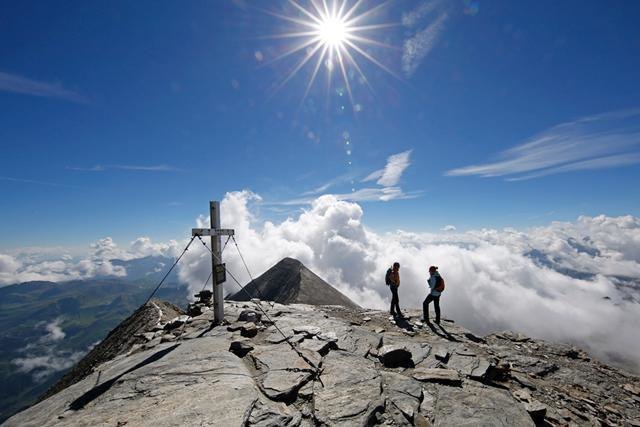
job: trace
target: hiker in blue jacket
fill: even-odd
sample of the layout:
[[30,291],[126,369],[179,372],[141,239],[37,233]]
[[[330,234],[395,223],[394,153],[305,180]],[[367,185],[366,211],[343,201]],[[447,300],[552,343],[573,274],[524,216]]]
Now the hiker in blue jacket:
[[435,323],[440,324],[440,305],[439,303],[441,292],[444,288],[444,281],[438,272],[438,267],[434,266],[429,266],[429,272],[430,276],[427,282],[431,291],[423,302],[423,321],[430,324],[429,317],[429,303],[433,301],[436,315]]

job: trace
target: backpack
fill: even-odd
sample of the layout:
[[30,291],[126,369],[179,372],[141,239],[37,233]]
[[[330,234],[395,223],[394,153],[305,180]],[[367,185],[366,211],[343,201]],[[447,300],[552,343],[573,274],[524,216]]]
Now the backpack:
[[437,275],[436,278],[436,285],[434,289],[435,290],[438,292],[443,292],[445,288],[445,282],[443,278],[439,275]]
[[391,280],[391,276],[392,270],[393,269],[389,268],[386,273],[385,278],[385,283],[388,287],[389,286],[394,283]]

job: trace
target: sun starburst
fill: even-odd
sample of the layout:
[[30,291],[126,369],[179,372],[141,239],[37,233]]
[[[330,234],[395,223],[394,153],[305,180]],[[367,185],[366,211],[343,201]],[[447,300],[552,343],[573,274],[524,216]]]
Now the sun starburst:
[[302,56],[296,62],[276,88],[277,92],[306,66],[312,67],[302,100],[306,98],[322,70],[326,71],[327,88],[330,92],[334,72],[336,69],[341,78],[352,105],[355,105],[350,76],[358,75],[358,81],[373,89],[363,69],[357,61],[364,59],[399,79],[400,77],[365,49],[365,45],[396,49],[371,37],[376,31],[388,27],[398,25],[388,23],[366,24],[387,2],[382,3],[370,8],[365,8],[363,0],[357,0],[352,3],[347,0],[309,0],[308,8],[295,0],[289,0],[292,13],[284,14],[267,11],[268,13],[294,26],[290,31],[268,37],[295,40],[283,53],[272,59],[269,63],[281,60],[292,55]]

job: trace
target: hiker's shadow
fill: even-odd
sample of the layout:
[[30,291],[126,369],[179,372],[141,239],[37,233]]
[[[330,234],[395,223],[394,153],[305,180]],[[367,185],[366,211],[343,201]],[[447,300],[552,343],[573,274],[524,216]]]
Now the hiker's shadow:
[[446,330],[442,325],[443,324],[434,324],[430,322],[425,322],[424,324],[428,326],[431,330],[433,332],[437,335],[449,341],[455,342],[459,342],[459,340],[457,339]]
[[414,326],[410,323],[408,319],[403,317],[394,317],[394,321],[395,321],[397,327],[401,328],[408,331],[414,331]]

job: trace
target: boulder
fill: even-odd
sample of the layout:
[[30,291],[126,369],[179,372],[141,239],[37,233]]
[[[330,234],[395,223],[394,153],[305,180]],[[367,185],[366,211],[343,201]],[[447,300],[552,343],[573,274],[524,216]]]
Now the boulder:
[[255,311],[246,309],[246,310],[241,311],[241,312],[238,318],[238,321],[243,322],[251,322],[256,323],[260,321],[261,320],[262,314]]
[[248,322],[242,326],[241,331],[241,335],[245,337],[253,337],[257,335],[258,331],[257,326],[252,322]]

